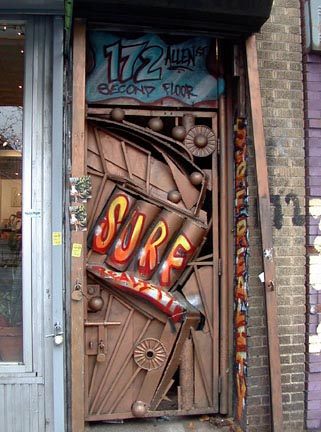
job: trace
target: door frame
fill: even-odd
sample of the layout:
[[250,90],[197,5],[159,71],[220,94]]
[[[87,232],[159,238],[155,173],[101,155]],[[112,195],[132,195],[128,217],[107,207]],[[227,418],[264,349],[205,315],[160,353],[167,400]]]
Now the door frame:
[[[71,312],[70,357],[71,367],[70,372],[71,386],[71,430],[74,432],[84,432],[84,407],[85,401],[84,378],[84,327],[83,323],[84,319],[83,300],[81,295],[75,300],[73,300],[73,292],[80,291],[85,282],[86,270],[86,237],[84,232],[80,231],[71,231],[71,237],[70,308]],[[86,150],[85,127],[85,70],[86,48],[86,25],[76,19],[74,23],[73,62],[72,76],[78,79],[73,79],[72,86],[73,101],[72,114],[72,141],[71,158],[72,162],[71,177],[80,177],[84,175],[86,171]],[[74,252],[77,248],[80,254]]]

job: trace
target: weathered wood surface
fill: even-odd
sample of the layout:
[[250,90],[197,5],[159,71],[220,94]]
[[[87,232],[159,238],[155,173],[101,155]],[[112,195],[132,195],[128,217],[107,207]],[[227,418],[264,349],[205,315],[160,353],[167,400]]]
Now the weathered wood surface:
[[247,39],[246,44],[247,65],[252,116],[257,180],[259,208],[259,214],[263,255],[264,277],[268,339],[271,394],[272,424],[273,432],[283,432],[283,427],[282,394],[281,381],[281,370],[279,346],[278,313],[275,274],[275,266],[273,252],[273,241],[270,205],[267,162],[262,109],[256,43],[256,39],[254,35]]
[[[85,74],[86,30],[84,25],[76,21],[74,25],[73,80],[72,145],[72,177],[82,177],[86,172],[86,153],[85,130]],[[83,300],[81,295],[78,300],[71,300],[71,415],[72,431],[82,432],[84,429],[84,411],[85,407],[84,392],[84,325]],[[86,247],[84,232],[79,232],[73,231],[71,234],[71,249],[75,243],[81,245],[82,252],[81,257],[72,257],[71,262],[71,292],[78,283],[83,291],[85,284],[85,269]]]

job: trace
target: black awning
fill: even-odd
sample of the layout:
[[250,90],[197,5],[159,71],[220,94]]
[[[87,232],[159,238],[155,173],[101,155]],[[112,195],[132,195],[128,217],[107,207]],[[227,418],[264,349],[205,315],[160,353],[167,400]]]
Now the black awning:
[[156,29],[155,28],[186,32],[203,32],[226,36],[233,36],[248,35],[259,31],[264,22],[269,18],[273,0],[186,0],[79,0],[74,0],[74,16],[96,22],[103,22],[121,27],[133,25]]
[[5,0],[1,0],[0,9],[0,13],[13,14],[19,13],[20,14],[57,14],[62,15],[64,12],[64,0]]

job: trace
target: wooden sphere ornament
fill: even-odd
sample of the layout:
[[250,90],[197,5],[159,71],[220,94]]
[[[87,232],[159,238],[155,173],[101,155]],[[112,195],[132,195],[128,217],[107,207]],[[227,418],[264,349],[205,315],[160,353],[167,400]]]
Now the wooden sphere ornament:
[[205,135],[199,134],[195,136],[194,140],[194,144],[199,148],[205,148],[208,143],[207,137]]
[[200,185],[202,183],[203,179],[203,175],[199,172],[195,171],[196,172],[191,173],[189,178],[190,178],[191,183],[195,186]]
[[159,117],[154,117],[149,120],[148,125],[150,128],[151,129],[156,132],[160,132],[163,128],[164,125],[162,119]]
[[186,130],[184,126],[175,126],[172,130],[172,134],[173,138],[179,141],[183,141],[185,139],[186,135]]
[[213,153],[216,149],[217,144],[217,140],[213,130],[206,126],[201,125],[199,126],[194,126],[188,131],[184,141],[184,143],[188,150],[195,156],[200,157],[204,157],[208,156]]
[[125,113],[123,109],[119,108],[114,108],[111,112],[111,116],[114,121],[118,121],[119,122],[123,121],[125,117]]
[[167,198],[168,200],[176,204],[177,203],[181,201],[182,197],[180,192],[176,190],[173,190],[168,193]]
[[88,307],[89,307],[91,311],[98,312],[98,311],[102,310],[103,306],[104,306],[104,302],[103,298],[99,296],[94,296],[96,297],[92,297],[88,302]]
[[136,417],[143,417],[145,416],[147,411],[147,407],[145,403],[141,401],[137,401],[133,403],[132,408],[132,414]]

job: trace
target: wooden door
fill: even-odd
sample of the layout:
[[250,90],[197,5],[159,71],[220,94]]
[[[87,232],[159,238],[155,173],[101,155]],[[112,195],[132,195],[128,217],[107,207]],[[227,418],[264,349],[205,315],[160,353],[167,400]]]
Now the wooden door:
[[[75,24],[74,56],[78,59],[74,67],[73,134],[73,175],[71,187],[73,198],[77,202],[76,211],[71,215],[72,231],[71,355],[72,399],[72,430],[83,431],[83,421],[96,421],[167,415],[188,415],[219,412],[219,312],[219,227],[217,110],[164,110],[159,107],[154,109],[87,106],[85,111],[84,96],[84,84],[85,32],[83,26]],[[82,205],[84,186],[88,197],[86,204]]]
[[[85,419],[91,421],[162,415],[193,414],[218,411],[218,309],[217,168],[216,112],[169,115],[160,111],[158,117],[151,117],[150,112],[118,109],[89,109],[86,123],[87,171],[92,183],[92,197],[87,204],[88,231],[87,242],[87,279],[84,288]],[[183,142],[170,138],[166,132],[185,122],[190,126]]]

